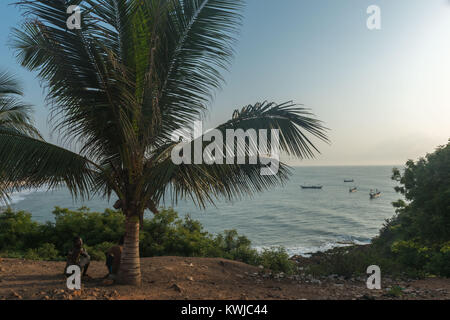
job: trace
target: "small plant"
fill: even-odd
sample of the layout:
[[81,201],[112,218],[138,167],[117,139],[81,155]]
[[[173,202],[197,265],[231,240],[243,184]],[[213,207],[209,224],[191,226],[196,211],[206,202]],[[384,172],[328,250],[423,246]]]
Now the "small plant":
[[269,269],[276,273],[282,272],[288,274],[293,274],[296,270],[296,264],[289,260],[289,255],[283,247],[276,247],[278,248],[264,249],[260,256],[260,263],[264,268]]
[[399,286],[394,286],[390,288],[389,289],[386,294],[386,295],[390,297],[397,298],[401,297],[403,294],[403,288],[402,288]]
[[34,260],[43,260],[50,261],[60,260],[64,259],[60,256],[58,251],[53,244],[47,243],[45,243],[36,249],[28,249],[25,254],[24,257],[25,259]]

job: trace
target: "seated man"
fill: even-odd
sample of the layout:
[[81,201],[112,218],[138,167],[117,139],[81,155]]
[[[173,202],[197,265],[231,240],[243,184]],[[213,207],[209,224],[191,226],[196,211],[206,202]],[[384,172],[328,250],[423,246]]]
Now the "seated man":
[[85,248],[83,248],[83,242],[81,238],[80,237],[76,237],[74,238],[73,247],[72,249],[69,253],[67,257],[67,261],[65,271],[64,273],[67,275],[67,268],[71,265],[78,265],[80,268],[82,272],[82,276],[84,277],[88,277],[87,272],[90,262],[90,257]]
[[111,278],[115,278],[119,270],[120,266],[122,250],[123,250],[124,237],[121,237],[119,241],[119,245],[114,246],[107,251],[106,256],[106,265],[108,269],[108,273],[107,277]]

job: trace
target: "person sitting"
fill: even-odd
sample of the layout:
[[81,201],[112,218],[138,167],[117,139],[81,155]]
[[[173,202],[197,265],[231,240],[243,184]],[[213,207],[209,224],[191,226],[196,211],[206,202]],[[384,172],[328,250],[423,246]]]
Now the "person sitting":
[[67,268],[72,265],[78,265],[82,272],[82,277],[88,277],[87,272],[90,262],[90,257],[86,250],[83,246],[83,240],[78,236],[73,239],[73,246],[72,250],[68,252],[66,266],[64,273],[65,273],[67,277]]
[[119,244],[110,248],[107,252],[106,255],[106,264],[108,271],[108,275],[105,277],[115,279],[118,273],[120,267],[121,257],[124,241],[124,237],[122,236],[119,241]]

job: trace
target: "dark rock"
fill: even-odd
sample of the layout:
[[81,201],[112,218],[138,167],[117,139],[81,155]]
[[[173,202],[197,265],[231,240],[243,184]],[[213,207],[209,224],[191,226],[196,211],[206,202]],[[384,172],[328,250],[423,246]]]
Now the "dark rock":
[[176,284],[174,284],[169,288],[173,289],[178,292],[181,293],[183,290],[179,285],[175,283]]

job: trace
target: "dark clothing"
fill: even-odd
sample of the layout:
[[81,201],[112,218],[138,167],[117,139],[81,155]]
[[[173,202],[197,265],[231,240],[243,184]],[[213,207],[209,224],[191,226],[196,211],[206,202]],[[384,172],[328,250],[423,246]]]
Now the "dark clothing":
[[106,265],[110,274],[114,274],[114,275],[118,273],[120,266],[121,256],[123,248],[122,246],[118,245],[117,245],[108,250],[107,255]]

